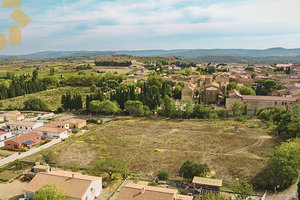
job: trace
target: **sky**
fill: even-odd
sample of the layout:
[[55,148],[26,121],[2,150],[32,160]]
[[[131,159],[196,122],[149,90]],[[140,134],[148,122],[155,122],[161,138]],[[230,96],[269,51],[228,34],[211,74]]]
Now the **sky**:
[[[7,45],[0,53],[0,55],[7,55],[26,54],[43,51],[87,50],[92,51],[127,50],[162,49],[202,49],[225,48],[262,49],[275,47],[294,48],[300,48],[300,0],[294,0],[50,0],[46,1],[36,0],[22,0],[22,9],[32,20],[30,24],[22,30],[22,46]],[[15,10],[0,7],[0,33],[8,37],[9,26],[18,25],[8,16]]]

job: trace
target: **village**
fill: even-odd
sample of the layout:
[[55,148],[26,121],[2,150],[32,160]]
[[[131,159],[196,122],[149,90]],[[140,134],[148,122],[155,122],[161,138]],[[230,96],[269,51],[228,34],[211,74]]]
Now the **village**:
[[[0,183],[0,199],[33,199],[35,194],[40,190],[49,185],[56,185],[65,192],[67,199],[75,199],[90,200],[94,199],[127,200],[137,199],[142,200],[154,199],[159,200],[175,199],[188,200],[197,199],[212,194],[221,194],[230,198],[236,195],[229,187],[226,180],[225,188],[222,179],[216,178],[214,174],[195,176],[179,181],[178,177],[172,181],[165,177],[161,180],[156,177],[154,181],[144,178],[148,181],[135,181],[135,175],[127,175],[115,185],[107,188],[106,177],[104,183],[102,176],[90,175],[85,167],[80,170],[74,167],[68,169],[48,160],[45,152],[50,149],[61,149],[65,142],[72,144],[80,141],[80,137],[86,137],[84,141],[92,139],[94,127],[101,127],[102,123],[110,125],[110,120],[125,120],[116,116],[117,113],[101,111],[99,114],[87,106],[96,98],[91,95],[90,103],[86,98],[86,111],[73,110],[63,104],[61,108],[56,108],[66,111],[58,113],[56,109],[51,112],[47,111],[14,110],[6,111],[3,107],[0,116],[1,125],[0,138],[0,180],[4,183]],[[229,113],[227,118],[240,116],[243,110],[243,114],[251,118],[264,110],[281,109],[291,109],[300,103],[300,67],[292,64],[276,64],[272,66],[259,65],[254,66],[235,64],[198,64],[193,67],[183,68],[177,62],[165,65],[155,61],[149,65],[139,61],[131,60],[126,72],[127,77],[120,81],[120,87],[132,84],[149,83],[152,79],[157,80],[160,76],[167,84],[161,88],[172,86],[173,95],[170,95],[178,108],[185,112],[188,102],[210,106],[211,112],[216,112],[221,118],[220,113]],[[232,124],[235,132],[243,132],[252,126],[237,121]],[[166,107],[163,99],[161,111],[152,111],[152,116],[159,115],[163,117],[169,117],[163,111]],[[134,108],[130,112],[125,103],[125,111],[134,117],[144,116]],[[94,66],[83,73],[97,73],[106,68]],[[267,193],[257,191],[255,195],[250,192],[248,196],[252,195],[252,199],[261,199]],[[107,99],[110,94],[110,100],[113,100],[112,96],[117,88],[113,88],[105,93]],[[1,176],[9,171],[18,171],[17,175]],[[14,187],[14,193],[6,188],[11,184],[20,184]],[[135,93],[139,95],[143,92],[143,87],[135,88]],[[261,146],[265,139],[259,139],[253,146]],[[108,68],[104,75],[113,73],[116,68]],[[101,90],[101,86],[91,86],[91,92],[98,88],[95,93]],[[74,79],[74,75],[72,71],[71,77],[60,76],[63,80]],[[4,107],[13,108],[9,103],[14,101],[4,101]],[[233,154],[244,153],[246,150],[233,150]],[[56,69],[56,73],[66,69],[64,66]],[[20,171],[16,169],[23,165],[28,165]],[[110,119],[102,114],[113,114]],[[78,71],[78,77],[82,77],[82,72]],[[155,149],[156,153],[166,150]],[[270,136],[262,135],[260,137],[271,138]],[[211,113],[206,117],[211,120]],[[220,177],[223,177],[222,173],[218,172]],[[43,73],[44,68],[38,69]]]

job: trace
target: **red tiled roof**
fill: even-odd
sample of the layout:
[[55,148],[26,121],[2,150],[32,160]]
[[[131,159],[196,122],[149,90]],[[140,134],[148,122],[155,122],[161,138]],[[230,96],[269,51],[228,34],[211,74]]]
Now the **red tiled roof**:
[[12,141],[16,143],[21,144],[29,140],[32,140],[38,137],[40,137],[40,135],[36,133],[32,132],[30,133],[24,134],[16,137],[10,140],[7,141]]
[[4,131],[0,131],[0,136],[6,134],[11,132]]
[[43,126],[49,127],[53,127],[54,128],[60,126],[65,126],[63,125],[70,123],[66,121],[55,121],[53,122],[52,122],[48,124],[47,124]]
[[67,129],[63,128],[50,127],[44,126],[40,126],[42,127],[39,127],[33,130],[36,131],[46,132],[55,133],[61,133],[65,131],[67,131]]

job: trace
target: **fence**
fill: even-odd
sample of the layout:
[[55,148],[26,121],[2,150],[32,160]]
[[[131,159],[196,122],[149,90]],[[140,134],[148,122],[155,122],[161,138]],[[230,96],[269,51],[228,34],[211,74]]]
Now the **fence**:
[[30,149],[29,151],[19,154],[20,153],[15,153],[7,157],[0,160],[0,166],[2,166],[9,163],[14,161],[18,159],[21,159],[25,157],[29,156],[42,150],[50,147],[61,142],[61,138],[54,140],[50,142],[39,147]]

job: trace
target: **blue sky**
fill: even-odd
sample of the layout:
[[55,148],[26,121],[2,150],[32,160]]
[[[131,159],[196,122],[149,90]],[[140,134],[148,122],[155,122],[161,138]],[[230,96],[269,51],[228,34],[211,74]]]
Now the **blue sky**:
[[[40,51],[55,50],[129,50],[152,49],[175,49],[190,48],[194,49],[229,48],[251,48],[260,49],[273,47],[300,48],[300,0],[294,0],[51,0],[47,1],[35,0],[22,0],[22,10],[33,20],[22,32],[22,46],[8,46],[0,52],[0,54],[26,54]],[[9,16],[13,9],[0,8],[0,32],[8,37],[8,26],[17,24]]]

